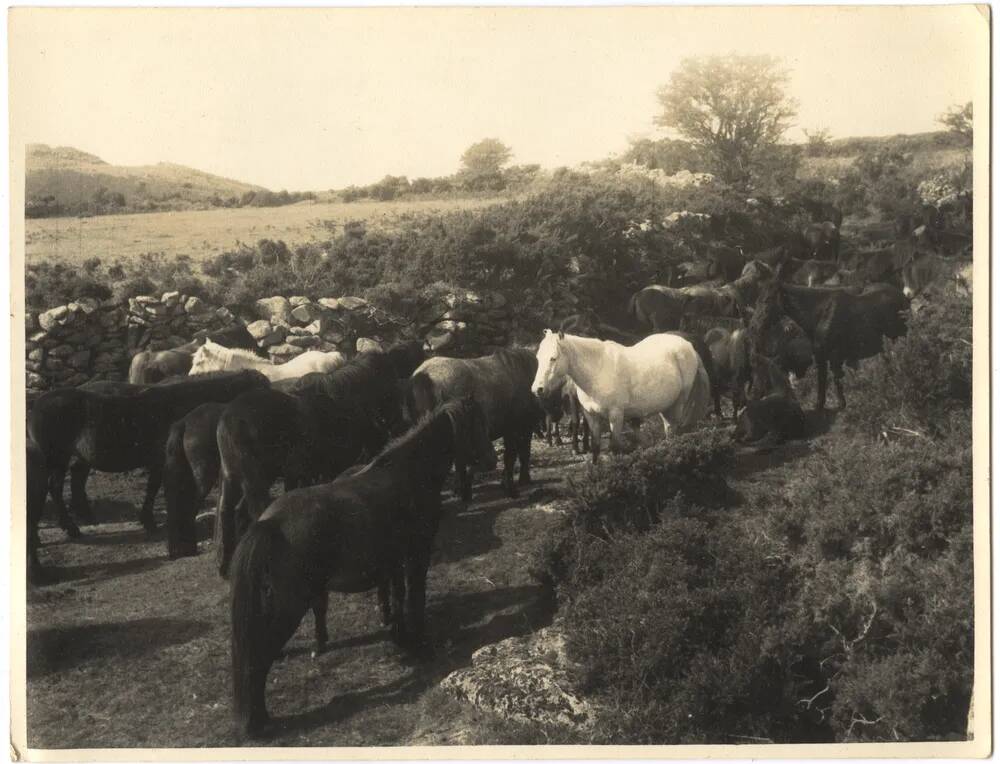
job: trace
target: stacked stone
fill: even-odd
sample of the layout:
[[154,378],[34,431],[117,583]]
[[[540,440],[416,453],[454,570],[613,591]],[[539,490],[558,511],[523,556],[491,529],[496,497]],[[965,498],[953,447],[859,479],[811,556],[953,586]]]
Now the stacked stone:
[[249,324],[247,328],[260,347],[266,349],[274,363],[283,363],[308,350],[339,351],[349,355],[369,349],[385,347],[400,338],[402,322],[387,317],[364,300],[356,297],[324,298],[315,301],[303,296],[286,297],[277,296],[258,300],[255,307],[258,320]]
[[124,314],[120,306],[90,298],[81,298],[76,301],[38,314],[26,313],[26,384],[29,401],[45,390],[57,387],[73,386],[100,379],[124,379],[123,366],[127,363],[122,325]]
[[200,298],[173,291],[164,293],[161,297],[149,296],[137,296],[128,299],[128,314],[126,332],[127,347],[130,356],[144,350],[163,350],[185,344],[193,338],[235,323],[238,319],[226,308],[210,309]]
[[510,343],[511,309],[505,297],[500,292],[482,295],[469,291],[456,291],[445,295],[436,303],[428,308],[425,318],[433,323],[426,336],[427,344],[433,349],[454,355],[475,356],[490,353]]

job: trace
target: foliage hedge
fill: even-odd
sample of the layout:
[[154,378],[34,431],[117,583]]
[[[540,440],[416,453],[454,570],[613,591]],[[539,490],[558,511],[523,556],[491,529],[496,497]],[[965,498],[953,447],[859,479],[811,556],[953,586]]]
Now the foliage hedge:
[[[574,482],[568,519],[539,545],[538,576],[554,588],[570,654],[579,664],[579,690],[604,709],[596,738],[607,743],[691,743],[905,741],[964,739],[972,682],[973,638],[971,393],[971,324],[968,299],[945,294],[913,318],[908,336],[890,345],[884,357],[867,363],[852,384],[844,431],[814,442],[808,454],[783,469],[782,480],[748,480],[726,487],[733,456],[719,430],[704,430],[602,463]],[[888,439],[879,433],[901,421],[918,430]]]

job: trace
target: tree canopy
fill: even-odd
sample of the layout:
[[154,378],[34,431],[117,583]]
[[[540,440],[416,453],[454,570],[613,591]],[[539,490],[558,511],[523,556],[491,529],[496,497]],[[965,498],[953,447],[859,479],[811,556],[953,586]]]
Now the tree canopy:
[[656,92],[663,110],[656,120],[658,125],[672,128],[703,150],[719,175],[727,182],[745,184],[751,179],[755,160],[760,150],[778,142],[795,116],[797,105],[784,91],[789,77],[778,59],[770,56],[732,55],[686,58],[671,76],[670,82]]
[[958,134],[970,144],[972,143],[973,131],[973,105],[971,101],[963,105],[956,105],[952,107],[946,112],[938,117],[937,121],[954,133]]
[[496,138],[486,138],[468,147],[461,157],[462,168],[460,173],[466,186],[475,189],[502,188],[503,184],[501,173],[502,168],[510,161],[513,152],[509,147]]

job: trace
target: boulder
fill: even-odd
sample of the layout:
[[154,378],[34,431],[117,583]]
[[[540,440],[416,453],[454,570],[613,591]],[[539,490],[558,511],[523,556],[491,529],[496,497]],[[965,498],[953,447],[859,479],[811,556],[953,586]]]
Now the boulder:
[[42,348],[37,348],[30,351],[27,355],[28,360],[35,361],[42,361],[45,356],[45,350]]
[[24,313],[24,334],[30,334],[38,328],[38,313]]
[[44,331],[39,331],[31,334],[27,338],[29,342],[40,343],[48,338],[48,334]]
[[287,298],[279,296],[263,298],[256,301],[255,308],[257,315],[261,318],[270,320],[276,317],[285,322],[290,322],[291,318],[291,305]]
[[63,305],[44,312],[38,315],[38,320],[39,324],[43,330],[50,331],[58,327],[63,319],[71,315],[67,306]]
[[320,317],[322,313],[321,309],[317,306],[310,303],[304,303],[294,308],[291,312],[291,317],[300,324],[308,324]]
[[181,300],[181,295],[179,291],[171,291],[163,294],[161,300],[164,305],[169,308],[173,308],[179,305]]
[[511,721],[540,723],[549,726],[559,726],[585,730],[592,727],[597,719],[594,707],[574,694],[570,674],[575,668],[566,655],[564,638],[555,626],[525,637],[515,637],[481,648],[473,653],[471,666],[452,672],[441,683],[441,687],[458,698]]
[[44,366],[47,370],[54,371],[62,370],[65,366],[63,360],[54,357],[50,357],[44,362]]
[[25,360],[25,368],[30,371],[35,372],[42,372],[44,369],[44,363],[40,361]]
[[326,309],[332,311],[338,311],[342,309],[338,298],[320,298],[317,302],[317,304]]
[[261,319],[253,322],[247,325],[247,329],[260,347],[265,347],[283,342],[286,332],[285,328],[281,326],[274,326],[269,321]]
[[357,310],[368,306],[368,302],[361,298],[352,296],[340,297],[338,301],[340,309],[351,311]]
[[288,298],[290,304],[293,308],[308,304],[310,303],[309,298],[304,296],[295,296]]
[[320,344],[321,340],[318,336],[306,334],[302,335],[290,335],[286,337],[285,342],[288,344],[299,348],[308,349],[314,348]]
[[159,298],[153,296],[143,295],[139,295],[129,300],[130,306],[133,304],[143,307],[160,304]]
[[201,298],[195,296],[191,296],[187,300],[184,305],[186,313],[190,315],[196,315],[204,313],[207,309],[207,308]]
[[26,374],[26,384],[28,388],[45,389],[49,386],[47,380],[42,376],[32,371],[28,371]]
[[364,337],[362,337],[357,339],[356,344],[356,351],[359,353],[373,351],[380,351],[383,349],[380,343],[373,339]]
[[71,310],[75,310],[83,313],[87,315],[93,314],[100,309],[100,301],[95,298],[87,297],[83,297],[78,299],[69,306]]
[[54,357],[61,358],[66,358],[73,354],[75,350],[74,346],[67,344],[61,344],[50,349],[49,354]]
[[303,328],[307,333],[315,335],[323,335],[327,327],[327,322],[321,315],[321,317],[313,321],[307,326]]

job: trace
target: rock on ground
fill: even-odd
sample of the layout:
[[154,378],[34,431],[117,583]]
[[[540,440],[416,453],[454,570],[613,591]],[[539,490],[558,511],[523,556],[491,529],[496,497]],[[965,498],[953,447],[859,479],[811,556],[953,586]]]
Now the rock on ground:
[[452,672],[442,682],[440,686],[460,699],[510,720],[584,729],[592,727],[597,716],[592,705],[572,694],[569,674],[572,664],[566,655],[564,636],[554,627],[548,627],[526,637],[515,637],[481,648],[473,653],[471,666]]

